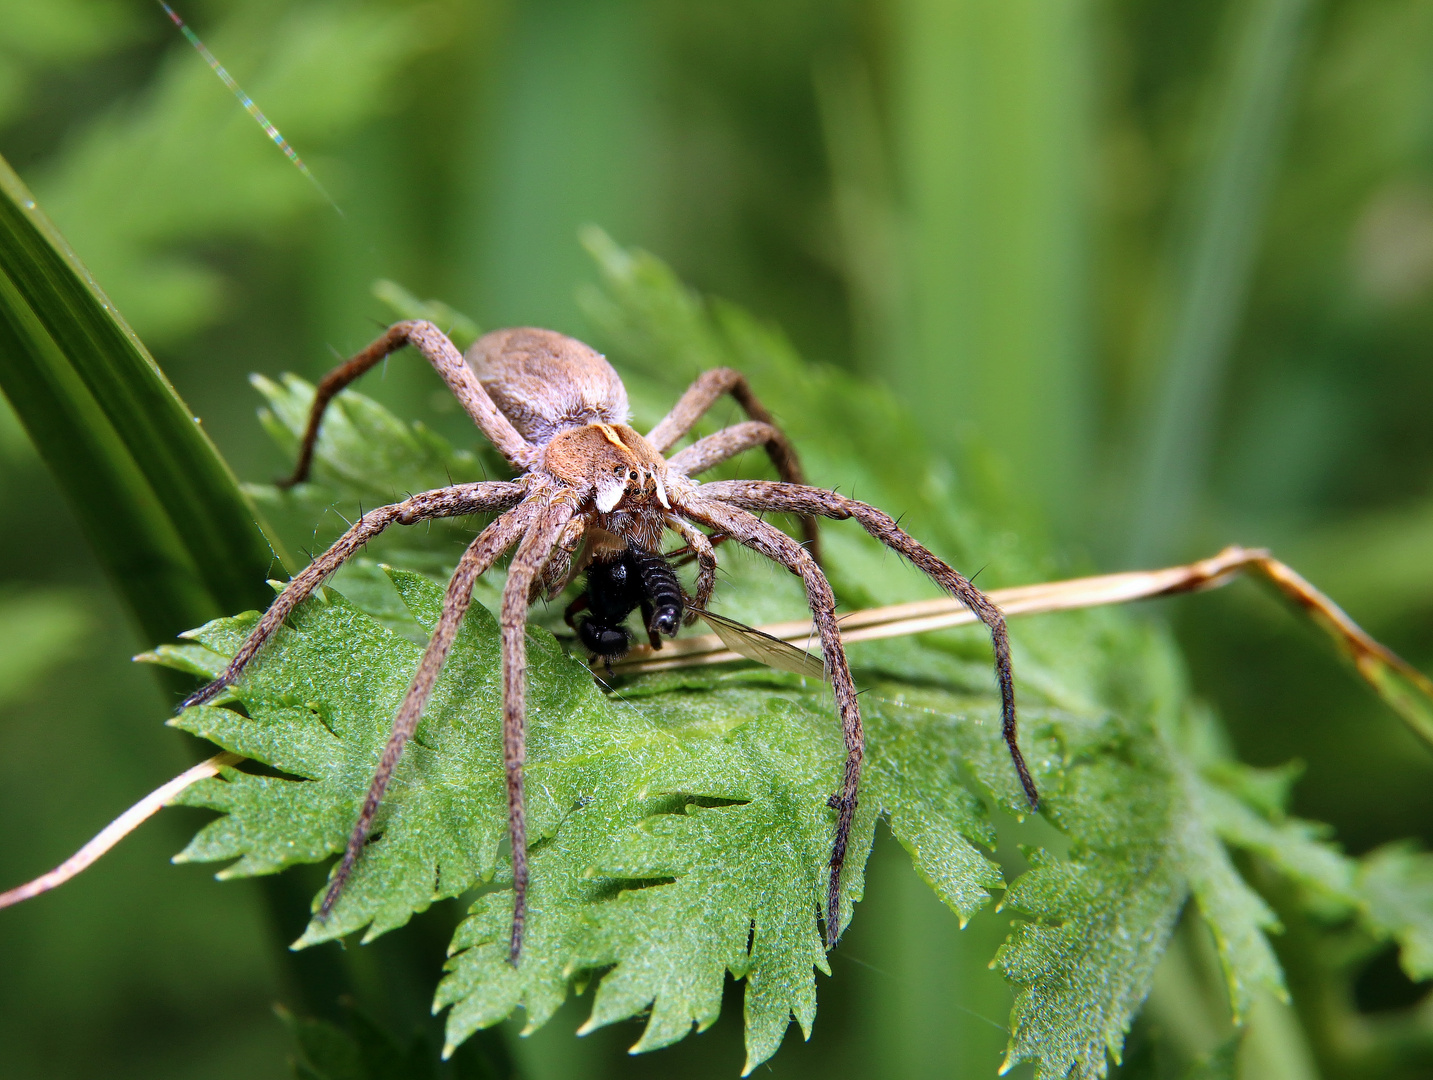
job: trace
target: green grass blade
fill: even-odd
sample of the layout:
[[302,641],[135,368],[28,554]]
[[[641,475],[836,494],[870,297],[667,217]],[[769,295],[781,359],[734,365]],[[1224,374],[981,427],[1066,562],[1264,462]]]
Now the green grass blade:
[[1243,20],[1235,33],[1212,125],[1209,156],[1192,195],[1186,244],[1180,258],[1160,381],[1149,415],[1136,491],[1136,515],[1128,553],[1129,565],[1154,565],[1178,556],[1183,533],[1200,491],[1211,444],[1222,377],[1250,285],[1263,215],[1279,155],[1311,0],[1250,0],[1235,11]]
[[1008,468],[1009,487],[1026,494],[1058,528],[1076,524],[1089,479],[1091,421],[1086,282],[1088,270],[1085,133],[1089,125],[1089,14],[1080,0],[1047,4],[905,0],[896,6],[893,142],[904,208],[906,270],[912,313],[910,349],[892,358],[892,381],[938,447],[950,453],[971,430],[996,449]]
[[161,641],[202,619],[267,604],[266,578],[275,568],[275,551],[230,470],[146,350],[118,315],[12,170],[0,161],[0,385],[72,503],[103,565],[121,589],[148,638]]

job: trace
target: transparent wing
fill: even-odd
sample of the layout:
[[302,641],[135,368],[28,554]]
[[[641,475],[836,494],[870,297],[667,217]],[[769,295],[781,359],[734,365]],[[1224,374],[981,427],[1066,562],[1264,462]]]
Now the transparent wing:
[[825,682],[827,675],[823,660],[788,643],[749,626],[702,609],[693,608],[730,650],[761,664]]

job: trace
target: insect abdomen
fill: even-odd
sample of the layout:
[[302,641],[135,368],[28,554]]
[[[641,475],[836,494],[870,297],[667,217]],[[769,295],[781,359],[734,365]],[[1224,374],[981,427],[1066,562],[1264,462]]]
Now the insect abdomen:
[[673,636],[677,633],[684,611],[683,595],[679,581],[665,558],[657,553],[631,548],[630,555],[638,570],[646,596],[654,611],[648,625],[652,632]]

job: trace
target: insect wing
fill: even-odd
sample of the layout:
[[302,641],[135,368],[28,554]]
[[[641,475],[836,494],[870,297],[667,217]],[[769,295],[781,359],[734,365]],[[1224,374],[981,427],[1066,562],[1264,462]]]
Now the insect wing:
[[826,681],[827,675],[824,663],[820,657],[812,655],[782,640],[730,619],[704,610],[696,609],[702,617],[728,649],[761,664],[817,680]]

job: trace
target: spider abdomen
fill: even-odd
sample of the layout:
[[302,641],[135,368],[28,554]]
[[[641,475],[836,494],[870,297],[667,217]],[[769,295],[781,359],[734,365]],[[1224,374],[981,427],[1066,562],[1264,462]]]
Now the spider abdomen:
[[605,358],[583,343],[552,331],[528,327],[499,330],[483,336],[469,348],[464,358],[500,411],[509,419],[520,434],[539,446],[564,429],[589,424],[626,424],[629,413],[628,399],[620,378]]

